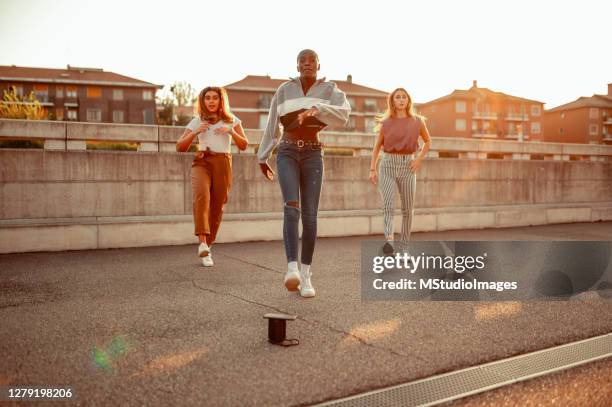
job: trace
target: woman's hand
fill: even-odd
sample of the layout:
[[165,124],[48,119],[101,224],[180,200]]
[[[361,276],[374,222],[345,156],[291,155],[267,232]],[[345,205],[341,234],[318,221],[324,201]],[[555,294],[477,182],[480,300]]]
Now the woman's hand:
[[372,184],[377,185],[378,180],[378,176],[376,170],[370,170],[369,177],[369,178],[372,183]]
[[311,108],[298,114],[297,119],[299,124],[302,125],[303,122],[305,118],[314,116],[318,113],[318,109],[313,107],[314,108]]
[[211,124],[207,122],[203,122],[195,131],[194,133],[197,135],[197,134],[202,133],[208,129],[211,125]]
[[413,160],[412,161],[410,164],[410,169],[413,173],[417,173],[420,169],[422,164],[422,160],[421,158],[417,158]]
[[270,181],[272,181],[274,177],[274,172],[268,164],[269,163],[265,162],[259,164],[261,170],[265,177]]

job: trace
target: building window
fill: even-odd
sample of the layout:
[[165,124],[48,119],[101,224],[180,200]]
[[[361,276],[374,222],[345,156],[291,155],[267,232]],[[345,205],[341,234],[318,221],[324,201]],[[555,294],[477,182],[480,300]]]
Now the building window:
[[259,119],[259,128],[264,130],[267,125],[268,119],[268,114],[260,114]]
[[456,101],[456,113],[465,113],[466,111],[466,102],[464,101]]
[[99,109],[87,109],[87,121],[90,122],[101,122],[101,110]]
[[564,129],[563,128],[559,128],[559,133],[560,135],[564,134]]
[[121,89],[113,89],[113,100],[123,100],[123,90]]
[[77,98],[77,87],[75,86],[67,86],[66,89],[66,98]]
[[143,112],[143,118],[144,124],[154,124],[153,111],[152,109],[144,109]]
[[268,94],[260,94],[258,100],[257,104],[257,108],[262,109],[269,109],[271,104],[272,95]]
[[34,87],[34,93],[37,100],[42,103],[48,102],[48,85],[43,85],[35,84]]
[[90,98],[100,98],[101,96],[101,88],[99,87],[89,87],[88,85],[87,90],[87,97]]
[[596,136],[598,133],[598,125],[596,124],[591,124],[589,127],[589,134],[593,136]]
[[63,98],[64,89],[63,86],[57,86],[56,89],[56,98]]
[[477,131],[478,129],[478,124],[476,120],[472,120],[472,126],[471,124],[472,131]]
[[143,100],[152,100],[153,98],[153,92],[150,90],[143,90],[142,96],[143,98]]
[[364,111],[367,112],[377,112],[378,109],[377,106],[376,100],[372,99],[365,99],[364,104]]
[[540,134],[540,123],[538,122],[532,122],[531,125],[531,133],[534,134]]
[[355,130],[356,128],[356,121],[355,116],[349,116],[349,119],[346,130]]
[[597,119],[599,116],[599,109],[597,108],[590,108],[589,111],[589,118],[592,119]]
[[511,122],[509,123],[508,124],[508,134],[513,135],[517,134],[517,129],[515,123]]
[[77,111],[75,110],[68,110],[67,113],[67,119],[70,120],[77,120]]
[[62,109],[56,109],[56,120],[60,121],[64,120],[64,110]]
[[563,119],[565,118],[565,112],[561,112],[560,114],[560,118]]
[[355,111],[356,109],[356,102],[354,98],[350,98],[350,97],[346,99],[351,107],[351,110]]
[[541,114],[541,110],[540,106],[536,105],[532,105],[531,108],[531,115],[534,116],[540,116]]
[[365,132],[371,133],[375,131],[374,130],[376,124],[376,120],[373,118],[365,118]]
[[455,128],[458,131],[465,131],[466,129],[466,120],[464,119],[456,119]]
[[23,85],[21,85],[11,84],[9,87],[9,91],[10,91],[14,92],[15,96],[22,97],[23,95]]
[[120,110],[114,110],[113,113],[113,122],[116,123],[124,123],[124,112]]

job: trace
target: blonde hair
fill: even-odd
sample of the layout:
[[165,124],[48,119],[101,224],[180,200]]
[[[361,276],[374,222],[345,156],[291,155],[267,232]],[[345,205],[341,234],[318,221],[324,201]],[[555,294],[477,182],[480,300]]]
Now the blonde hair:
[[382,122],[389,118],[393,118],[397,117],[397,112],[394,103],[393,99],[396,93],[400,91],[404,92],[408,98],[408,104],[405,109],[408,117],[412,117],[424,120],[424,117],[415,113],[414,111],[412,99],[409,93],[403,88],[397,88],[388,95],[387,100],[387,109],[381,114],[376,117],[377,123],[375,127],[375,131],[378,132],[382,126]]
[[210,87],[210,86],[203,89],[199,94],[195,108],[195,112],[201,120],[205,120],[208,115],[208,112],[205,106],[204,99],[206,93],[210,91],[214,91],[218,94],[220,101],[219,107],[217,115],[218,120],[222,120],[227,123],[231,123],[234,117],[230,109],[228,98],[226,90],[222,87]]

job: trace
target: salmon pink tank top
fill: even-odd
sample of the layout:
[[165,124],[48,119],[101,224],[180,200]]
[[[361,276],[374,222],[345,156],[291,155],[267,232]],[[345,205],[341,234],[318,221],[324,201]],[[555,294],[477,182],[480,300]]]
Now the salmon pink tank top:
[[418,150],[418,137],[420,132],[421,120],[415,117],[395,118],[390,117],[382,122],[383,142],[383,149],[385,153],[406,154],[411,154]]

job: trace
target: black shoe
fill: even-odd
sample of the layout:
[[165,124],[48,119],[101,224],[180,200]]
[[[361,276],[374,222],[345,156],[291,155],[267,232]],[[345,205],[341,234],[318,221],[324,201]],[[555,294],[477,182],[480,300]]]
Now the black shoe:
[[394,249],[390,242],[386,242],[383,247],[382,249],[384,254],[387,255],[391,255],[394,253]]

